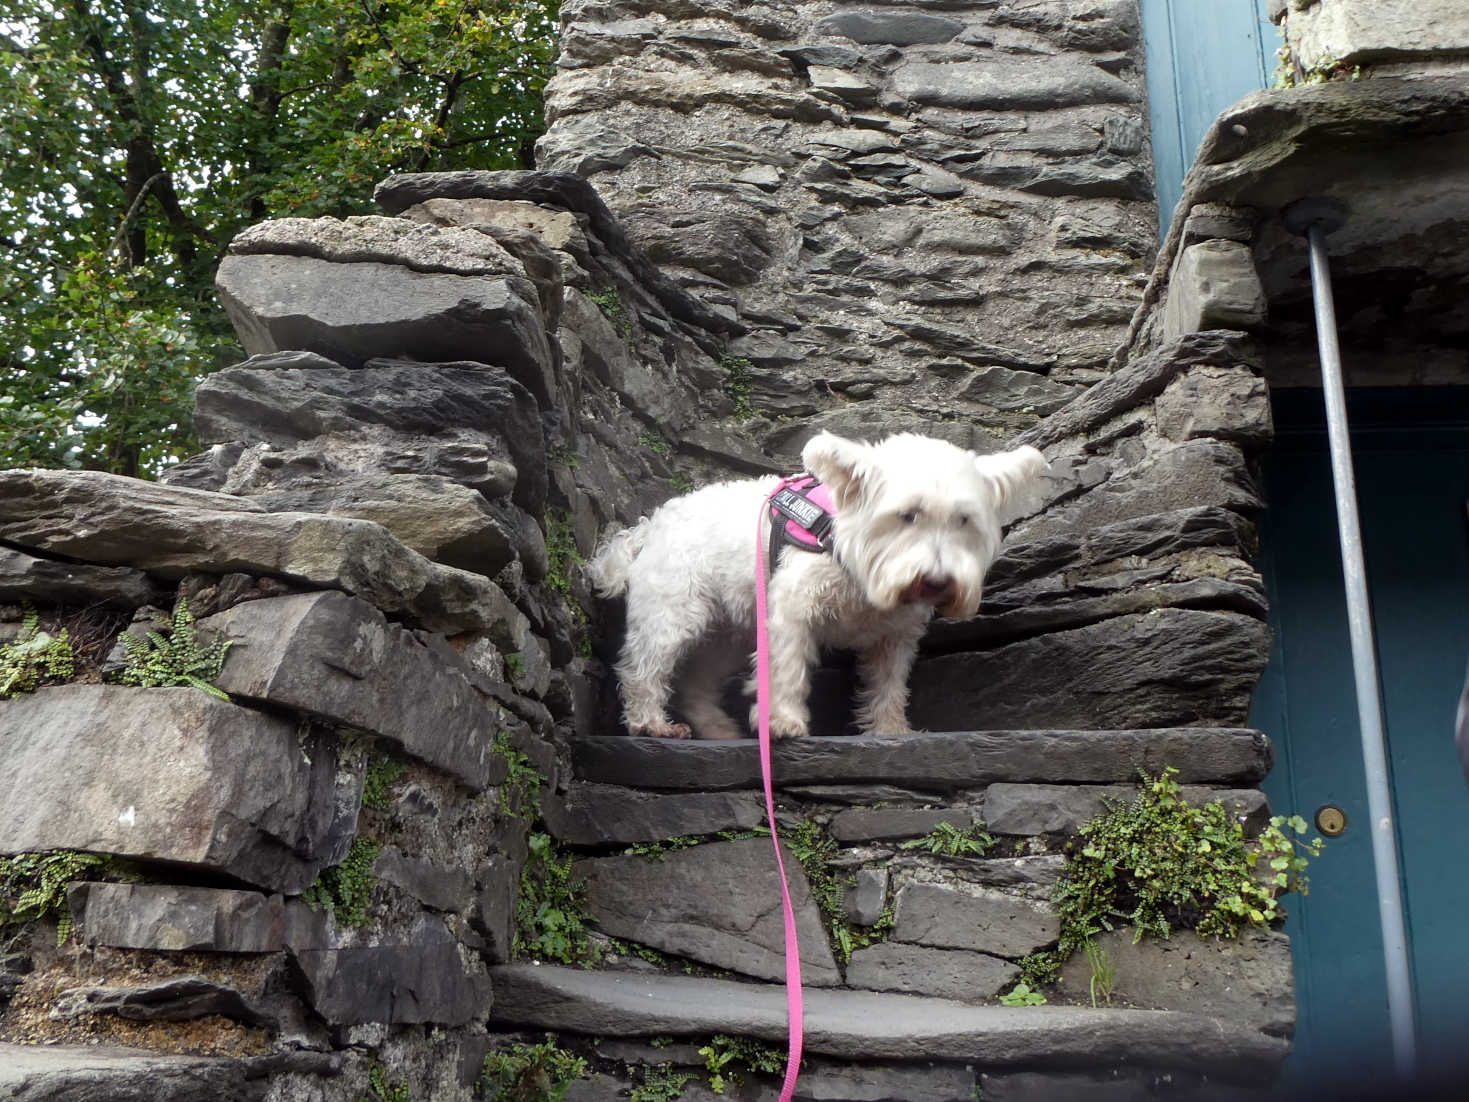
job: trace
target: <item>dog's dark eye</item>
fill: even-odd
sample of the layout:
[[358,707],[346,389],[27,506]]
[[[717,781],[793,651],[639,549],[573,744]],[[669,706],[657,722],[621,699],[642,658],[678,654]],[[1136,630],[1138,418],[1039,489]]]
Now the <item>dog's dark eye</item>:
[[916,508],[903,511],[898,514],[898,519],[905,524],[912,524],[916,522],[919,512]]
[[955,523],[959,527],[966,527],[970,522],[970,518],[966,515],[961,514],[956,517]]

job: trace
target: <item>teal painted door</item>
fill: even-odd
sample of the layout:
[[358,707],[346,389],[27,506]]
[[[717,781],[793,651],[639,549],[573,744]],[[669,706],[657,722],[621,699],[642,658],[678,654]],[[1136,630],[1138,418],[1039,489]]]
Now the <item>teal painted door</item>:
[[1278,36],[1267,15],[1267,0],[1141,0],[1149,106],[1161,237],[1166,235],[1174,208],[1180,197],[1184,175],[1192,163],[1198,144],[1218,114],[1249,93],[1267,87],[1274,70]]
[[[1376,632],[1422,1068],[1469,1069],[1469,794],[1453,742],[1453,722],[1469,649],[1469,412],[1459,392],[1395,391],[1352,394],[1353,444],[1370,593]],[[1275,650],[1256,696],[1252,722],[1274,738],[1278,763],[1264,786],[1276,811],[1312,816],[1325,804],[1343,809],[1348,827],[1312,866],[1310,896],[1287,899],[1300,1013],[1296,1050],[1286,1065],[1288,1083],[1357,1085],[1392,1072],[1382,953],[1329,463],[1319,418],[1320,392],[1277,393],[1278,437],[1265,468],[1268,509],[1261,528],[1261,562],[1272,606]]]

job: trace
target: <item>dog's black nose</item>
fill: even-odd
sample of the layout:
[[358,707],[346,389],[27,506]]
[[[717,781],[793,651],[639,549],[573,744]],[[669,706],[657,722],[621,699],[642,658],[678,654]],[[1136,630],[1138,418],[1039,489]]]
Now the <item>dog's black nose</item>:
[[918,600],[929,603],[940,604],[951,601],[956,587],[955,578],[946,574],[929,574],[916,580],[913,589]]

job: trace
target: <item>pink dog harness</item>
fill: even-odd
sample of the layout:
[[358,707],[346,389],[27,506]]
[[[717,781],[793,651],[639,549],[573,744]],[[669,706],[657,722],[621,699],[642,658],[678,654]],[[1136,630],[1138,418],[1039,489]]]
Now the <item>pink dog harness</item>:
[[831,552],[831,538],[836,509],[830,488],[808,473],[783,480],[769,500],[771,526],[769,552],[769,565],[773,570],[780,547],[789,545],[811,553]]

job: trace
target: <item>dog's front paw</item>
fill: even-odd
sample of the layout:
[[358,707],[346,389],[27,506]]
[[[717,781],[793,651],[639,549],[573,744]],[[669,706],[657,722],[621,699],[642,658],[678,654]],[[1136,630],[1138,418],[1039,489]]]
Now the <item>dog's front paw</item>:
[[777,717],[772,717],[770,725],[772,739],[783,739],[797,737],[803,737],[809,735],[809,726],[805,721],[796,719]]
[[639,736],[679,740],[688,740],[691,736],[691,729],[687,724],[675,723],[664,723],[640,728],[632,732],[635,736]]

